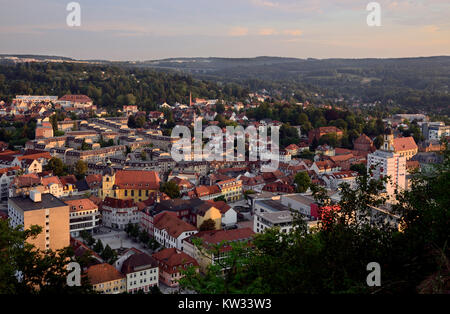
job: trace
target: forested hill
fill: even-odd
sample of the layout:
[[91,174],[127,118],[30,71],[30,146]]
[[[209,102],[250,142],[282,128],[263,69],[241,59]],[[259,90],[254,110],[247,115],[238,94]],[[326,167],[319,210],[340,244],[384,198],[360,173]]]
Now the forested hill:
[[[0,59],[0,85],[0,97],[10,99],[16,93],[51,93],[60,95],[68,92],[89,94],[100,105],[122,104],[128,94],[134,95],[138,103],[149,107],[151,103],[166,101],[172,103],[176,101],[186,101],[191,89],[194,97],[231,98],[240,98],[248,91],[267,90],[286,99],[293,97],[293,101],[315,100],[313,95],[324,95],[318,101],[334,101],[342,97],[348,104],[380,101],[385,104],[391,103],[412,111],[422,111],[450,115],[450,56],[390,59],[303,59],[272,57],[242,58],[177,58],[138,62],[113,62],[102,60],[87,60],[82,61],[49,56],[16,56],[20,58],[27,57],[45,61],[23,65],[14,65],[2,55]],[[50,60],[60,60],[53,64]]]
[[449,113],[450,101],[450,55],[433,57],[388,59],[302,59],[267,57],[246,59],[206,58],[190,58],[170,59],[137,63],[133,66],[147,67],[188,72],[199,78],[236,81],[251,89],[256,89],[260,88],[285,90],[287,95],[292,92],[297,93],[307,90],[314,90],[324,94],[330,98],[342,97],[364,102],[372,102],[378,100],[385,102],[391,99],[398,104],[411,108],[418,108],[428,111],[443,112]]
[[135,69],[123,66],[83,64],[77,63],[44,63],[32,63],[6,64],[0,65],[0,100],[11,101],[17,94],[51,95],[62,96],[66,94],[85,94],[92,98],[96,104],[116,109],[123,105],[136,103],[145,110],[154,110],[156,105],[166,101],[172,104],[176,102],[188,103],[189,93],[192,92],[193,97],[202,97],[214,99],[239,99],[247,97],[249,91],[236,84],[228,84],[220,85],[214,82],[195,79],[188,75],[158,72],[151,69]]

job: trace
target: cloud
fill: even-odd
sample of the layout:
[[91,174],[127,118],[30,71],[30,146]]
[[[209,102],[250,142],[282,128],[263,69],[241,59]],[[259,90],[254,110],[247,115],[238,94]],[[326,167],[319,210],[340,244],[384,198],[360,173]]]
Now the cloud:
[[256,6],[262,7],[271,8],[279,7],[279,3],[275,2],[268,1],[264,0],[251,0],[251,3],[255,5]]
[[264,36],[266,36],[275,35],[279,33],[274,29],[270,28],[263,28],[265,29],[260,29],[259,31],[259,35]]
[[284,30],[283,32],[284,34],[289,36],[298,37],[302,35],[303,34],[302,30],[296,29],[293,29],[289,30]]
[[228,34],[229,36],[234,37],[240,37],[248,35],[249,31],[248,28],[244,27],[242,27],[236,26],[238,27],[233,27],[229,29]]
[[437,33],[440,29],[441,28],[435,25],[427,25],[423,27],[422,30],[427,33]]

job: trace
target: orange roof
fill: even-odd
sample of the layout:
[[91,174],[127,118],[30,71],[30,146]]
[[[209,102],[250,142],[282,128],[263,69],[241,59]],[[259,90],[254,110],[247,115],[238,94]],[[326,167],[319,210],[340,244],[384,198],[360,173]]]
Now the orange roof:
[[177,267],[188,264],[192,263],[194,266],[198,266],[198,262],[193,258],[185,253],[177,250],[174,248],[169,248],[159,251],[151,256],[164,265],[168,265],[168,269],[164,269],[164,272],[171,273],[178,272],[178,270],[173,270],[173,267]]
[[403,137],[399,138],[395,138],[393,142],[393,144],[395,152],[399,152],[409,150],[417,150],[418,148],[417,144],[415,142],[413,137]]
[[96,284],[108,282],[125,278],[125,276],[119,272],[116,268],[109,264],[105,263],[102,264],[94,265],[88,268],[87,272],[86,272],[90,282],[92,285],[96,285]]
[[143,190],[148,189],[152,190],[159,189],[160,179],[157,172],[153,171],[148,171],[126,170],[118,170],[115,176],[115,183],[119,188],[126,189],[141,189]]
[[155,217],[154,222],[154,228],[161,230],[166,230],[168,234],[174,238],[178,238],[183,232],[192,231],[198,230],[192,225],[180,219],[173,213],[163,212]]
[[0,168],[0,175],[6,173],[10,171],[13,171],[21,169],[19,166],[14,166],[16,167]]
[[41,178],[41,181],[42,185],[47,186],[51,184],[55,184],[62,185],[60,179],[56,176],[51,176],[49,177],[45,177]]
[[69,205],[70,211],[74,212],[77,211],[94,210],[98,209],[98,206],[89,199],[88,198],[84,198],[82,199],[67,200],[63,201],[68,205]]
[[65,95],[58,100],[63,101],[81,102],[92,102],[92,101],[88,96],[84,95]]

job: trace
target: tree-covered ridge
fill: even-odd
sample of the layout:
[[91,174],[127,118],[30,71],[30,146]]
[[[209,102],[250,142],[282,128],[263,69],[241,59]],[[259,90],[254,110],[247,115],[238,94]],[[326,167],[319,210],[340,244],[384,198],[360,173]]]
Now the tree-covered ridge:
[[188,75],[158,72],[148,69],[134,69],[116,66],[69,63],[54,64],[50,63],[27,63],[14,65],[0,65],[0,99],[10,101],[18,94],[43,95],[51,95],[62,96],[66,94],[84,94],[92,98],[95,104],[116,109],[123,105],[136,104],[146,110],[154,110],[157,104],[167,102],[172,104],[176,102],[189,103],[189,93],[192,92],[193,98],[197,97],[215,99],[231,99],[247,97],[248,91],[236,84],[228,84],[220,85],[216,83],[194,79]]
[[325,95],[321,99],[330,99],[344,97],[347,101],[366,102],[380,101],[385,103],[391,100],[395,103],[408,108],[420,109],[449,114],[448,107],[450,100],[450,57],[446,56],[438,57],[385,59],[303,59],[262,57],[250,59],[199,58],[189,59],[184,59],[185,62],[175,62],[171,60],[152,61],[136,65],[165,69],[178,70],[190,73],[197,77],[221,81],[230,80],[237,82],[252,90],[265,89],[279,92],[285,97],[290,97],[293,93],[296,99],[301,101],[302,97],[310,97],[316,93]]

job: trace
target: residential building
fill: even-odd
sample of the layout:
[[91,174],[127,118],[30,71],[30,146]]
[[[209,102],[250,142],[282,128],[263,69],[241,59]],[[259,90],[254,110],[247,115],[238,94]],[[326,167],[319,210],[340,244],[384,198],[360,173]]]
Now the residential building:
[[395,196],[395,190],[397,189],[401,190],[406,188],[406,156],[402,156],[398,153],[394,152],[390,135],[392,135],[392,131],[389,129],[386,131],[389,141],[383,145],[384,150],[378,150],[368,155],[368,160],[367,165],[369,174],[376,179],[380,179],[388,177],[388,181],[385,185],[385,192],[392,201]]
[[15,227],[21,225],[24,229],[28,229],[33,225],[37,225],[42,227],[42,232],[34,238],[26,240],[30,243],[35,245],[38,249],[45,250],[49,249],[54,250],[62,249],[70,245],[69,210],[69,206],[65,203],[49,193],[43,194],[37,191],[33,190],[28,197],[21,196],[8,198],[8,216],[10,219],[10,226]]
[[227,202],[233,202],[241,200],[243,197],[242,185],[242,181],[234,178],[227,180],[218,182],[217,185],[218,185],[220,189],[222,194]]
[[138,291],[149,292],[152,286],[159,286],[159,269],[157,261],[152,257],[145,253],[138,253],[130,256],[122,263],[121,273],[126,276],[126,291],[129,293],[137,293]]
[[129,223],[136,224],[140,223],[140,214],[137,206],[135,202],[131,199],[127,200],[118,199],[114,198],[106,197],[102,203],[101,208],[102,220],[102,224],[108,227],[123,230]]
[[86,272],[87,276],[95,291],[104,294],[118,294],[123,293],[127,291],[127,287],[126,276],[119,272],[115,267],[111,265],[106,263],[94,265],[89,267]]
[[197,233],[197,228],[190,224],[177,217],[176,213],[170,212],[164,212],[159,214],[154,217],[153,225],[154,239],[163,246],[167,248],[175,248],[182,251],[182,241],[186,238],[196,233]]
[[293,214],[289,211],[279,211],[277,212],[263,212],[255,213],[253,227],[253,231],[256,233],[262,233],[265,229],[270,228],[278,227],[282,233],[288,233],[292,230],[293,226]]
[[67,199],[63,201],[69,206],[70,212],[70,233],[72,237],[78,237],[83,230],[91,232],[100,225],[100,213],[97,205],[87,198],[83,198],[79,199]]
[[179,287],[179,281],[183,276],[180,270],[186,270],[190,267],[198,267],[199,265],[197,261],[193,258],[185,253],[175,248],[167,248],[153,254],[152,257],[157,261],[159,269],[159,281],[170,287]]

